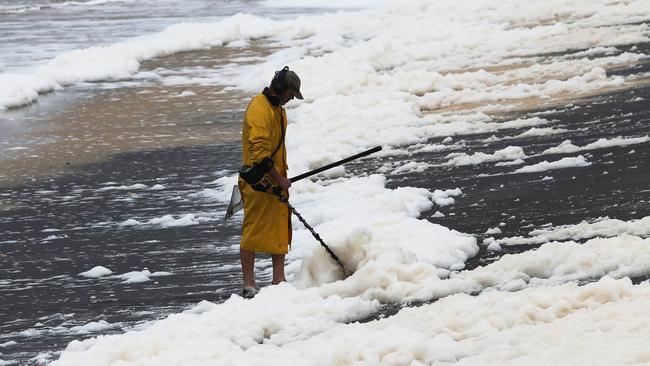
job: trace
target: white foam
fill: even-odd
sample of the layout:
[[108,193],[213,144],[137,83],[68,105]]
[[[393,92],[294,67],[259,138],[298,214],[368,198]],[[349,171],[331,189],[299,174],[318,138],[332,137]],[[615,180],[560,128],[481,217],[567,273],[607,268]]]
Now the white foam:
[[229,202],[231,197],[233,188],[237,183],[238,175],[236,174],[234,175],[221,177],[210,183],[212,184],[216,184],[218,188],[214,189],[207,188],[195,193],[190,194],[190,197],[200,198],[222,202]]
[[46,233],[55,232],[59,232],[63,231],[60,229],[52,228],[49,228],[41,230],[41,232]]
[[596,141],[581,147],[572,144],[570,140],[565,140],[560,145],[545,150],[541,154],[555,154],[574,153],[578,151],[591,150],[620,146],[627,146],[637,144],[645,143],[650,141],[650,136],[646,136],[640,137],[630,137],[626,138],[619,136],[611,139],[601,138]]
[[646,236],[650,235],[650,216],[639,219],[627,221],[616,219],[611,219],[607,217],[601,218],[593,222],[588,222],[584,221],[575,225],[571,225],[561,226],[549,229],[539,229],[531,231],[529,235],[538,236],[543,236],[551,240],[580,239],[590,238],[598,236],[605,237],[611,237],[624,234],[640,236]]
[[[622,358],[645,363],[650,359],[643,341],[650,333],[647,329],[650,323],[647,319],[637,320],[650,302],[650,285],[633,286],[629,280],[604,279],[600,282],[582,287],[571,284],[559,287],[538,287],[514,293],[489,292],[479,296],[456,295],[430,305],[403,310],[395,316],[372,323],[343,325],[317,335],[303,342],[284,344],[264,354],[280,362],[310,364],[310,360],[318,360],[326,364],[352,364],[359,361],[371,364],[395,364],[412,365],[453,363],[472,365],[546,365],[552,360],[562,360],[561,364],[575,364],[606,365],[619,364]],[[256,352],[242,355],[241,363],[254,363]],[[626,349],[625,356],[621,356],[620,349]],[[630,323],[635,325],[621,326]]]
[[52,6],[56,7],[75,6],[90,6],[99,5],[116,2],[123,2],[138,1],[136,0],[89,0],[87,1],[68,1],[57,3],[52,4]]
[[127,220],[119,224],[121,226],[135,226],[142,225],[143,223],[135,219],[127,219]]
[[103,331],[114,328],[119,327],[119,324],[111,324],[104,320],[100,320],[95,322],[94,321],[83,325],[71,327],[69,331],[80,335],[98,332]]
[[494,286],[500,288],[507,287],[511,290],[516,282],[520,289],[530,284],[556,284],[570,281],[585,280],[597,278],[607,275],[618,278],[643,276],[650,273],[650,265],[647,261],[650,257],[650,238],[645,239],[635,236],[623,235],[611,238],[598,238],[589,240],[583,244],[572,242],[551,242],[543,245],[537,249],[513,255],[505,255],[495,262],[486,266],[454,275],[453,280],[461,280],[465,283],[461,286],[476,289]]
[[19,5],[10,5],[8,6],[0,5],[0,14],[18,14],[30,11],[40,10],[43,7],[39,6]]
[[119,226],[143,226],[147,225],[160,226],[164,228],[175,227],[180,227],[197,225],[203,222],[212,221],[216,219],[212,217],[197,216],[189,213],[176,218],[172,215],[165,215],[161,217],[153,218],[146,221],[141,221],[131,218],[119,224]]
[[570,140],[566,140],[561,143],[558,146],[547,149],[542,152],[542,154],[567,154],[574,153],[578,151],[580,151],[580,147],[576,146],[577,145],[572,144]]
[[645,237],[650,235],[650,217],[646,217],[634,220],[626,221],[604,217],[591,222],[587,221],[572,225],[566,225],[533,230],[529,233],[529,237],[517,236],[497,239],[497,242],[502,245],[530,245],[541,244],[553,241],[574,240],[579,240],[588,239],[596,237],[613,237],[621,235],[631,235]]
[[517,159],[510,161],[498,162],[494,165],[497,166],[507,166],[520,165],[525,163],[526,162],[522,159]]
[[515,173],[524,173],[539,172],[551,170],[578,167],[583,167],[591,165],[582,155],[575,157],[571,157],[563,158],[559,160],[550,162],[546,161],[541,162],[533,165],[523,167],[516,170]]
[[329,256],[300,224],[294,220],[294,243],[288,259],[293,263],[289,272],[295,276],[294,285],[304,287],[322,285],[325,297],[334,294],[342,294],[382,299],[382,301],[401,301],[415,295],[419,288],[416,284],[425,283],[439,278],[452,268],[462,268],[465,261],[478,251],[475,239],[424,220],[418,220],[419,213],[433,207],[432,199],[444,204],[453,202],[450,196],[462,194],[459,189],[431,193],[423,189],[409,188],[385,189],[385,178],[375,175],[364,178],[354,178],[324,186],[309,182],[298,182],[295,186],[294,205],[338,256],[353,275],[345,281],[331,282],[340,278],[341,273]]
[[184,91],[174,96],[175,97],[186,97],[195,96],[196,94],[195,92],[187,90]]
[[[647,283],[635,286],[627,279],[617,280],[607,277],[598,282],[580,287],[573,283],[559,286],[539,286],[511,293],[490,290],[478,296],[454,295],[425,306],[404,309],[394,316],[374,322],[343,324],[339,323],[376,310],[377,304],[356,298],[320,297],[315,289],[298,291],[287,284],[265,289],[251,301],[233,297],[220,306],[205,302],[187,312],[173,315],[140,331],[70,343],[54,366],[84,364],[91,356],[98,366],[118,361],[137,363],[154,357],[156,362],[182,357],[185,363],[204,363],[216,360],[224,363],[257,364],[263,359],[270,359],[279,364],[315,364],[315,360],[332,363],[363,359],[386,363],[398,359],[408,364],[415,359],[426,362],[466,359],[473,363],[483,363],[490,359],[500,361],[520,359],[522,354],[535,350],[535,358],[525,357],[525,364],[547,365],[547,359],[562,350],[569,357],[580,358],[608,355],[603,365],[613,364],[621,352],[610,352],[612,341],[626,345],[626,355],[646,352],[647,317],[639,317],[650,304],[650,287]],[[537,269],[537,275],[554,277],[553,268],[547,269],[530,259],[527,263]],[[492,282],[488,278],[479,278],[473,273],[480,287]],[[515,290],[524,279],[503,284]],[[565,337],[561,342],[547,342],[552,337]],[[593,328],[606,327],[609,332],[595,332]],[[593,347],[593,341],[605,345],[602,349]],[[447,282],[468,281],[460,276]],[[513,260],[508,263],[521,268],[526,267]],[[632,340],[637,340],[638,347],[629,349]],[[577,347],[572,341],[584,342],[584,347]],[[561,271],[555,274],[556,279],[562,276]],[[628,323],[636,326],[620,326]]]
[[538,128],[534,127],[526,131],[515,136],[514,138],[524,138],[531,137],[544,136],[564,133],[569,131],[561,128],[552,128],[548,127],[544,128]]
[[127,190],[141,190],[150,189],[147,185],[139,183],[127,186],[121,185],[123,186],[108,186],[100,188],[96,191],[104,192],[102,191],[120,190],[118,191]]
[[79,276],[90,278],[97,278],[110,275],[114,272],[105,267],[101,266],[96,266],[89,270],[81,273],[79,273]]
[[146,269],[140,271],[133,271],[118,275],[114,276],[121,279],[122,279],[124,284],[129,284],[145,282],[150,281],[151,277],[166,276],[172,275],[172,273],[163,271],[153,272],[153,273]]
[[[239,297],[232,297],[220,306],[205,301],[190,311],[173,315],[141,331],[128,333],[120,337],[108,337],[72,342],[54,365],[74,365],[87,362],[89,354],[94,354],[94,364],[101,365],[120,359],[138,362],[147,358],[156,349],[163,351],[155,358],[160,362],[180,356],[184,364],[213,360],[226,364],[240,361],[245,349],[258,346],[264,341],[283,344],[303,339],[306,334],[315,334],[331,327],[339,322],[351,319],[377,308],[378,303],[354,298],[342,298],[335,296],[324,299],[313,291],[299,291],[286,284],[264,289],[252,300],[244,300]],[[256,358],[259,362],[264,355],[260,354]],[[119,355],[110,351],[120,350]]]
[[50,241],[59,239],[68,238],[68,235],[64,234],[62,235],[51,235],[43,239],[43,241]]
[[489,237],[491,238],[487,238],[482,242],[487,245],[487,250],[490,251],[498,251],[502,250],[501,246],[493,238]]
[[123,283],[128,284],[145,282],[150,281],[150,272],[145,270],[146,271],[134,271],[119,275],[118,277],[122,279],[123,279]]
[[458,187],[454,189],[440,190],[435,190],[432,194],[432,198],[433,202],[442,207],[455,203],[455,199],[451,197],[461,196],[462,192]]
[[426,170],[430,165],[426,163],[412,161],[407,163],[406,163],[398,168],[394,170],[393,170],[391,174],[402,174],[418,172],[422,172]]
[[8,342],[0,343],[0,348],[6,348],[14,346],[18,344],[16,341],[6,341]]
[[270,7],[279,7],[304,8],[308,7],[317,8],[367,8],[381,5],[386,1],[382,0],[306,0],[264,0],[260,4]]
[[200,223],[199,218],[192,214],[186,214],[176,219],[171,215],[166,215],[162,217],[158,218],[154,218],[148,221],[147,224],[152,225],[159,225],[163,227],[178,227],[195,225]]
[[491,154],[479,152],[469,155],[462,153],[456,153],[448,155],[451,159],[444,165],[455,165],[459,166],[470,165],[476,165],[487,162],[507,160],[516,160],[525,159],[526,156],[522,148],[518,146],[509,146],[503,149],[498,150]]

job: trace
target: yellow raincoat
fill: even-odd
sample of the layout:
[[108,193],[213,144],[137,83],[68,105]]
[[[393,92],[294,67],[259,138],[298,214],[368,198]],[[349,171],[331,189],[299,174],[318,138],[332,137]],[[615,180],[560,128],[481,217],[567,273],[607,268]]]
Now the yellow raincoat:
[[[279,201],[275,195],[254,190],[246,182],[239,178],[238,184],[241,191],[244,210],[244,217],[240,247],[249,251],[275,254],[286,254],[291,241],[291,229],[290,212],[287,205]],[[270,155],[281,142],[283,127],[286,132],[287,125],[286,112],[281,106],[276,107],[271,104],[264,94],[260,93],[252,99],[245,112],[242,131],[242,146],[243,164],[249,166],[259,162]],[[274,167],[282,176],[287,177],[286,149],[284,143],[271,158],[274,162]]]

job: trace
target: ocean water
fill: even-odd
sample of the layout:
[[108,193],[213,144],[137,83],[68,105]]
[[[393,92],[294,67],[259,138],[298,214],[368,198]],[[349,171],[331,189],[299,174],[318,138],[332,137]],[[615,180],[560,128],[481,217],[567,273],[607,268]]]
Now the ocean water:
[[77,1],[55,0],[5,0],[0,3],[0,36],[3,41],[0,47],[0,73],[17,72],[27,72],[61,54],[75,49],[106,46],[129,38],[162,31],[167,26],[188,21],[195,22],[212,22],[237,13],[266,14],[266,16],[279,18],[293,16],[306,10],[302,8],[269,8],[260,6],[259,1],[231,0],[195,0],[186,2],[167,0],[81,0]]
[[[72,312],[62,308],[33,320],[21,312],[20,329],[2,337],[0,352],[14,354],[29,337],[79,336],[65,347],[27,356],[31,362],[57,365],[164,364],[298,364],[417,365],[438,363],[540,365],[558,363],[603,365],[650,362],[647,351],[650,260],[650,208],[646,164],[650,141],[647,110],[650,42],[648,1],[491,1],[436,2],[415,0],[400,2],[352,2],[353,9],[330,9],[317,0],[295,9],[296,1],[226,4],[247,8],[210,19],[204,14],[153,25],[175,8],[171,2],[132,35],[60,49],[1,75],[0,106],[15,108],[36,103],[46,94],[93,83],[115,82],[114,88],[153,85],[162,88],[181,87],[188,104],[208,86],[221,85],[223,92],[254,93],[264,87],[273,71],[286,63],[301,75],[305,100],[287,104],[290,126],[286,136],[291,173],[300,173],[381,144],[383,152],[363,162],[293,185],[291,200],[354,274],[345,278],[304,228],[294,220],[294,243],[286,261],[289,283],[265,287],[252,301],[236,296],[238,277],[236,258],[238,219],[224,222],[219,219],[236,179],[236,144],[148,152],[123,156],[57,182],[42,182],[2,196],[17,200],[28,196],[51,210],[45,221],[29,210],[21,210],[30,231],[27,240],[8,212],[2,245],[16,253],[37,251],[35,245],[66,251],[60,267],[36,263],[32,268],[49,274],[47,278],[17,278],[0,283],[24,302],[31,288],[53,284],[94,290]],[[174,74],[163,68],[142,69],[146,61],[179,53],[207,49],[233,49],[243,52],[218,68],[177,65]],[[178,292],[205,272],[220,276],[215,290],[190,288],[184,295],[195,303],[182,309],[146,302],[146,293]],[[139,322],[111,316],[90,318],[80,315],[86,300],[90,308],[121,304],[120,312],[141,311]],[[113,2],[62,3],[36,11],[112,9],[147,3]],[[75,259],[71,245],[110,250],[110,261],[87,252]],[[199,257],[196,266],[165,257],[174,251]],[[261,260],[259,277],[269,278],[268,261]],[[264,54],[247,55],[261,43],[267,48]],[[381,312],[390,304],[398,304],[399,313]],[[219,267],[210,264],[209,253],[218,253]],[[220,164],[209,160],[210,154],[227,158]],[[10,17],[29,16],[27,10],[6,14]],[[28,272],[15,267],[12,277]],[[195,11],[207,3],[192,1]],[[137,299],[129,309],[123,299]]]
[[0,51],[0,72],[25,72],[45,63],[59,54],[76,49],[103,46],[136,36],[160,31],[170,24],[182,22],[186,19],[201,21],[212,21],[245,10],[247,3],[239,1],[194,1],[183,3],[174,1],[33,1],[9,0],[0,4],[0,34],[3,40]]
[[[116,53],[125,52],[133,53],[134,49],[126,50],[105,50],[109,55],[102,55],[102,48],[109,48],[124,41],[134,43],[141,37],[162,32],[170,25],[186,23],[213,23],[235,14],[246,14],[261,15],[270,19],[294,18],[302,14],[337,10],[338,8],[322,8],[317,3],[312,6],[294,4],[280,7],[265,7],[257,1],[236,0],[196,1],[181,2],[170,0],[87,0],[75,1],[37,0],[31,1],[7,0],[0,3],[0,37],[3,41],[0,47],[0,81],[4,85],[0,92],[0,108],[16,107],[32,103],[38,99],[38,95],[81,82],[124,78],[135,70],[133,65],[123,65],[125,56],[132,62],[139,62],[166,53],[180,51],[171,44],[172,49],[150,49],[148,53],[117,56]],[[191,45],[189,49],[212,46],[220,40],[210,39],[201,45]],[[82,49],[90,50],[81,55],[75,55]],[[77,70],[70,75],[69,67]],[[187,49],[188,44],[183,41],[182,47]],[[170,33],[171,38],[179,37]],[[146,43],[149,39],[139,40]],[[75,65],[69,63],[82,62]]]

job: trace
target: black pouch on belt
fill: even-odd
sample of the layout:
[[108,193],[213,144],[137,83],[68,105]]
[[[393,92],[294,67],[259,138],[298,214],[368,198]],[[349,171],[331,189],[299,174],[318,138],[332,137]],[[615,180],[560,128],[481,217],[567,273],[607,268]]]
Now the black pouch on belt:
[[250,185],[254,190],[262,192],[267,192],[272,185],[270,181],[265,175],[270,171],[274,164],[273,160],[268,157],[258,163],[252,166],[244,165],[239,169],[239,174],[244,181]]

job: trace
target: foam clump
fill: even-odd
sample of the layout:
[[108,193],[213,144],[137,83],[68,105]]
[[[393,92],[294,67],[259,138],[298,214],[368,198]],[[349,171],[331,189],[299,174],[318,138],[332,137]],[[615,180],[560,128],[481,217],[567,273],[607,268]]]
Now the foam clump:
[[110,275],[113,274],[113,271],[105,267],[101,266],[96,266],[91,269],[87,271],[79,273],[79,277],[80,276],[88,278],[97,278]]

